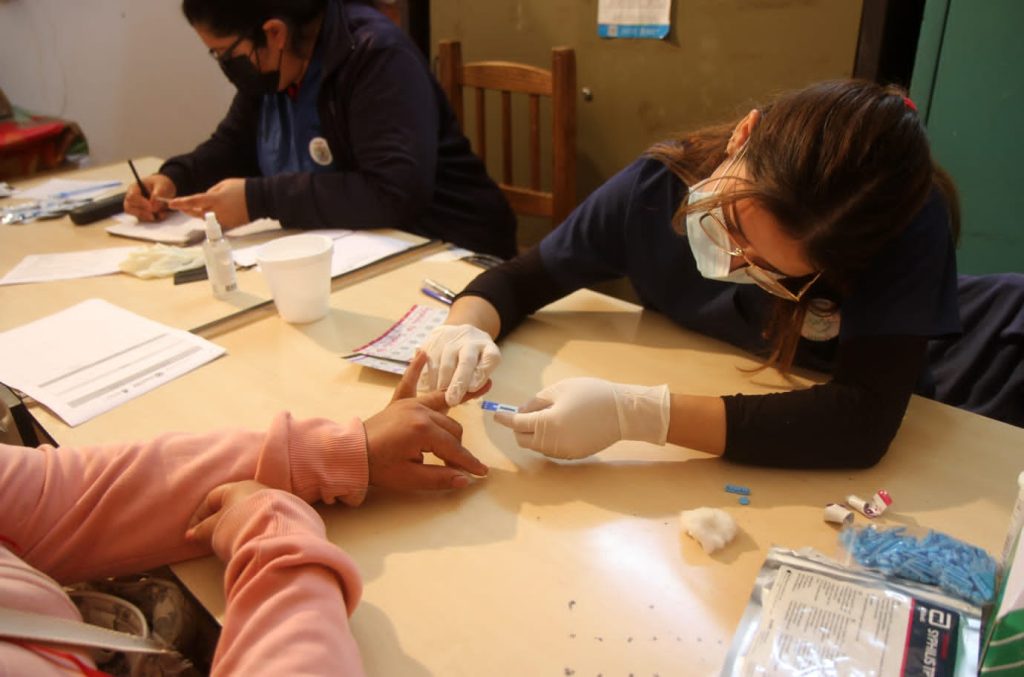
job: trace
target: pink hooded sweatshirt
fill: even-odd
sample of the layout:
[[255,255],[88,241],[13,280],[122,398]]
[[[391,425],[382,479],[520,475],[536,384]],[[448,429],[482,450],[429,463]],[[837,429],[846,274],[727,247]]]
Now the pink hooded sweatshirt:
[[[277,675],[362,675],[361,659],[347,620],[362,592],[355,562],[325,539],[324,523],[307,502],[340,500],[352,507],[362,502],[369,482],[365,433],[359,418],[342,425],[323,419],[295,421],[286,412],[276,416],[267,432],[223,431],[204,434],[165,434],[149,442],[71,448],[0,446],[0,606],[79,621],[82,617],[59,585],[143,571],[156,566],[209,554],[205,546],[184,539],[190,517],[214,486],[252,478],[274,489],[257,492],[225,512],[214,533],[213,550],[226,563],[225,586],[227,605],[221,637],[213,661],[212,674]],[[0,639],[0,674],[27,675],[89,674],[93,664],[86,651],[70,647],[49,648]]]

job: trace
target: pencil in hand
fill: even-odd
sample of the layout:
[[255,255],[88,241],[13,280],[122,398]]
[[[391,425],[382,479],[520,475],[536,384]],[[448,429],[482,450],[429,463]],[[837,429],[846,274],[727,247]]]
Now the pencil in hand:
[[128,159],[128,163],[132,172],[143,197],[148,200],[151,199],[151,194],[141,179],[131,159]]

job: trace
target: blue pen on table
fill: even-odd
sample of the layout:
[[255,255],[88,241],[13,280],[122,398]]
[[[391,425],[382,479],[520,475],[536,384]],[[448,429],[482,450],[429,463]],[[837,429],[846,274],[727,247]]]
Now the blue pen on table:
[[440,283],[429,278],[425,278],[422,283],[435,292],[444,296],[450,300],[449,303],[455,299],[457,295],[455,291]]
[[151,196],[150,192],[142,181],[131,159],[128,159],[128,163],[134,177],[142,195],[145,199],[149,200]]
[[442,294],[437,292],[434,290],[427,287],[421,288],[421,292],[426,295],[437,300],[446,305],[451,305],[453,301],[449,298]]

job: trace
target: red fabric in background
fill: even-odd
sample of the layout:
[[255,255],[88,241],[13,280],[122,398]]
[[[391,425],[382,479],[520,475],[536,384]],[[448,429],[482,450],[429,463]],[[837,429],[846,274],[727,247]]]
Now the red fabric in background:
[[29,116],[25,118],[0,121],[0,179],[8,179],[32,175],[40,171],[57,168],[64,162],[67,151],[71,144],[82,136],[81,132],[76,123],[42,116]]

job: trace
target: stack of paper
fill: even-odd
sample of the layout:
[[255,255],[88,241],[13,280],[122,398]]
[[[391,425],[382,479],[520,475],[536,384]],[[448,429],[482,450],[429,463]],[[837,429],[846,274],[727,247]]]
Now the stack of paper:
[[174,379],[224,354],[224,349],[198,336],[160,324],[98,299],[90,299],[55,314],[0,334],[0,353],[6,357],[0,363],[0,381],[27,394],[49,408],[71,426],[77,425]]
[[[181,246],[198,244],[205,239],[205,223],[203,219],[191,216],[183,212],[171,211],[159,222],[141,222],[134,216],[123,214],[113,217],[118,223],[106,228],[106,232],[119,236]],[[225,231],[225,236],[230,238],[246,236],[261,232],[281,229],[279,221],[268,219],[258,219],[250,223]]]

